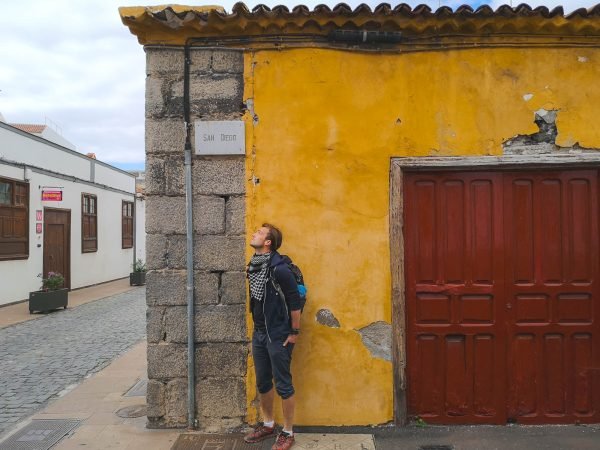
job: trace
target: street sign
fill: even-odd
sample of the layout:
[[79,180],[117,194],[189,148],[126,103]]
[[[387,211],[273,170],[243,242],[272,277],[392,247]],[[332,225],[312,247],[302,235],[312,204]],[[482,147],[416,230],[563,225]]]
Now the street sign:
[[198,155],[241,155],[245,154],[245,144],[244,121],[195,121],[195,153]]

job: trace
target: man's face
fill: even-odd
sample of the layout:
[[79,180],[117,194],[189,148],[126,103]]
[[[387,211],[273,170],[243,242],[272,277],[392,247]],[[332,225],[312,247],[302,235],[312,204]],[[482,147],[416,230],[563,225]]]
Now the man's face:
[[270,246],[271,242],[267,238],[269,231],[267,227],[261,227],[256,230],[252,236],[251,242],[250,244],[252,248],[258,249],[265,248],[265,243]]

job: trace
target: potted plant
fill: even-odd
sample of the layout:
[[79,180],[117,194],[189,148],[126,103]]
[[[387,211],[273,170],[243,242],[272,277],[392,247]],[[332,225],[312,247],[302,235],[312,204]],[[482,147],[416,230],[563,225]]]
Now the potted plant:
[[39,311],[47,313],[51,310],[61,308],[67,309],[68,301],[68,289],[63,287],[64,285],[64,278],[62,274],[55,272],[48,272],[47,277],[43,279],[42,274],[37,275],[42,279],[42,285],[39,291],[30,292],[29,297],[29,311],[31,315],[35,311]]
[[145,285],[146,265],[141,259],[137,259],[133,265],[133,271],[130,275],[130,286],[140,286]]

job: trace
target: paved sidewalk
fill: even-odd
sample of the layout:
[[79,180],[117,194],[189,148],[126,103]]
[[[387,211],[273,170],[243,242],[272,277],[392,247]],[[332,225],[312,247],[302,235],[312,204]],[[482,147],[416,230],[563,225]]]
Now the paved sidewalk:
[[[135,288],[129,285],[129,278],[126,278],[85,288],[74,290],[69,293],[68,307],[70,308],[128,291]],[[29,314],[28,301],[8,306],[0,307],[0,328],[43,317],[42,313]]]
[[[124,395],[139,381],[146,378],[146,342],[142,341],[133,347],[100,372],[89,378],[67,394],[53,401],[45,410],[22,422],[20,429],[34,420],[53,419],[78,419],[82,422],[52,449],[63,450],[85,449],[90,450],[119,449],[130,450],[170,450],[179,438],[187,430],[153,430],[145,428],[147,417],[121,418],[116,414],[126,408],[142,410],[146,404],[144,395],[129,397]],[[393,428],[352,427],[348,428],[298,427],[298,450],[364,450],[373,449],[364,438],[374,435],[375,450],[419,450],[423,449],[476,450],[575,450],[599,449],[600,426],[436,426]],[[233,447],[195,446],[187,446],[179,448],[198,449],[214,449],[231,450]],[[261,445],[255,445],[256,450],[269,450],[271,443],[266,441]]]
[[84,448],[88,450],[120,449],[135,450],[169,450],[182,430],[151,430],[146,428],[146,416],[135,418],[122,418],[116,415],[117,411],[127,407],[145,405],[145,396],[127,397],[123,395],[138,381],[146,378],[146,342],[144,341],[135,346],[109,366],[93,377],[87,380],[64,397],[55,401],[42,412],[31,418],[38,420],[43,419],[70,418],[83,419],[82,424],[52,449],[62,450],[79,449]]
[[0,329],[0,435],[11,428],[18,422],[42,408],[48,401],[110,364],[112,360],[145,337],[145,287],[140,287],[94,302],[44,315],[38,319],[13,325]]
[[[0,329],[0,429],[2,425],[2,411],[8,408],[6,399],[17,395],[4,396],[11,384],[22,379],[24,384],[13,389],[24,394],[21,400],[31,401],[22,407],[12,408],[18,412],[5,427],[9,431],[0,437],[0,448],[4,449],[3,442],[25,427],[45,419],[76,419],[82,422],[52,448],[66,450],[82,449],[93,450],[115,449],[134,450],[170,450],[182,434],[196,438],[196,434],[187,434],[186,430],[152,430],[146,428],[145,395],[142,391],[135,396],[124,395],[138,382],[146,379],[145,305],[143,288],[134,288],[101,301],[45,316],[35,320]],[[600,448],[600,425],[582,426],[436,426],[392,428],[352,427],[297,427],[297,450],[370,450],[373,435],[376,450],[415,450],[428,449],[469,450],[589,450]],[[122,417],[126,409],[141,412],[137,418]],[[265,441],[255,450],[269,450],[271,442]],[[4,354],[7,348],[16,348],[9,354]],[[199,445],[186,448],[204,448]]]
[[[129,397],[125,395],[136,383],[146,378],[146,341],[136,345],[106,368],[81,384],[63,397],[54,401],[43,411],[23,422],[19,428],[26,426],[34,421],[53,419],[74,419],[81,420],[81,424],[54,446],[53,450],[73,450],[77,449],[96,450],[114,449],[131,450],[170,450],[183,433],[190,438],[207,437],[196,433],[187,433],[186,429],[162,430],[146,429],[146,416],[135,418],[121,418],[118,414],[128,408],[132,410],[142,410],[145,406],[145,396],[137,396]],[[339,434],[303,433],[297,435],[297,443],[295,447],[299,450],[375,450],[371,434]],[[232,446],[218,446],[219,436],[212,434],[204,445],[186,445],[178,448],[214,450],[232,450]],[[259,444],[250,446],[256,450],[270,450],[273,439]]]

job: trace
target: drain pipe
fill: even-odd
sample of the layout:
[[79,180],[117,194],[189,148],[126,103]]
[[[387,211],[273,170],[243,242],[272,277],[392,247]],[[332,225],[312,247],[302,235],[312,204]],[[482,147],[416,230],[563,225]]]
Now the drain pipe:
[[191,62],[190,57],[190,49],[189,42],[186,42],[184,49],[184,94],[183,98],[184,108],[184,121],[186,129],[185,154],[185,186],[186,208],[186,258],[187,280],[186,286],[187,300],[188,340],[188,429],[197,429],[198,423],[195,417],[195,353],[194,306],[194,281],[193,250],[194,246],[193,235],[192,167],[191,125],[190,120],[189,76]]

